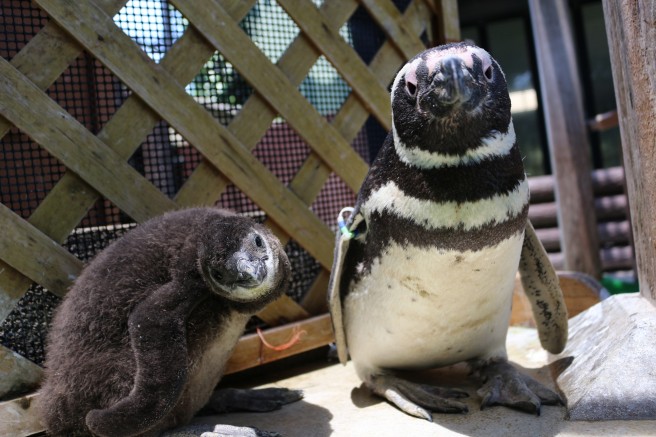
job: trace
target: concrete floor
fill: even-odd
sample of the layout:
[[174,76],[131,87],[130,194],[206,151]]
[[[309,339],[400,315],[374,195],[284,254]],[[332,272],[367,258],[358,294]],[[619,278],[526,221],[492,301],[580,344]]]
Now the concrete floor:
[[[496,407],[481,411],[475,385],[468,380],[466,368],[461,366],[413,375],[412,379],[458,387],[466,390],[470,395],[467,401],[470,410],[468,414],[460,415],[433,414],[433,423],[407,416],[389,404],[372,395],[362,387],[350,363],[346,366],[336,364],[282,379],[262,386],[277,386],[304,390],[305,398],[301,401],[285,406],[279,411],[267,413],[236,413],[196,418],[195,425],[218,423],[245,426],[254,426],[263,430],[276,431],[287,437],[299,437],[410,436],[593,436],[656,436],[656,421],[631,421],[575,422],[565,420],[566,409],[562,407],[544,406],[539,417],[501,407]],[[511,360],[535,378],[553,387],[550,367],[546,365],[548,356],[539,345],[535,330],[524,328],[511,328],[508,339],[508,349]]]

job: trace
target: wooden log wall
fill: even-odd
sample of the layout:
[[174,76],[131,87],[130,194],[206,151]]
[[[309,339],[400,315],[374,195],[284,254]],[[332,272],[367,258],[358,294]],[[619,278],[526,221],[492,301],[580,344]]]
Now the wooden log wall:
[[[256,0],[205,1],[173,0],[169,1],[191,24],[157,64],[113,22],[113,17],[128,0],[91,0],[83,3],[64,0],[38,0],[34,1],[50,17],[48,22],[10,61],[0,57],[0,138],[16,126],[66,167],[66,172],[26,220],[0,203],[0,320],[4,319],[34,282],[62,297],[84,264],[60,245],[99,199],[107,199],[137,222],[179,207],[214,204],[232,183],[265,211],[267,223],[284,243],[295,239],[323,268],[308,294],[300,304],[285,296],[257,315],[275,329],[269,333],[274,340],[291,336],[296,329],[306,331],[300,342],[287,352],[262,354],[258,338],[244,337],[229,368],[236,371],[326,344],[332,340],[324,304],[328,273],[332,261],[333,233],[309,208],[332,173],[357,192],[368,166],[350,145],[370,115],[388,130],[391,122],[388,87],[396,72],[408,59],[426,47],[420,38],[425,32],[433,43],[459,40],[456,0],[412,0],[402,14],[390,0],[326,0],[319,9],[310,1],[278,0],[280,5],[302,31],[275,64],[266,57],[238,24],[253,6]],[[97,134],[92,133],[45,92],[83,51],[106,67],[133,92]],[[203,155],[203,160],[172,199],[126,162],[162,119]],[[232,121],[225,127],[187,93],[184,88],[217,50],[255,90]],[[277,116],[284,118],[312,150],[290,183],[285,185],[251,153]],[[299,93],[298,86],[322,54],[353,90],[329,122]],[[361,4],[383,31],[387,39],[367,66],[337,32]],[[18,359],[5,348],[0,348],[0,356]]]
[[656,57],[654,53],[654,42],[656,38],[656,0],[617,1],[603,0],[606,29],[609,45],[615,93],[618,106],[624,161],[627,177],[627,191],[630,204],[633,230],[635,237],[636,262],[641,295],[656,305],[656,121]]
[[[591,173],[592,188],[594,195],[594,208],[597,219],[595,230],[599,243],[598,255],[600,259],[602,271],[608,272],[634,269],[634,256],[632,247],[631,228],[628,216],[628,206],[624,186],[624,170],[620,167],[596,170]],[[529,210],[529,217],[535,228],[537,234],[549,254],[550,258],[556,269],[563,270],[567,269],[561,245],[561,238],[562,232],[558,222],[558,205],[555,198],[555,181],[553,176],[539,176],[529,178],[529,184],[531,195],[531,204]]]

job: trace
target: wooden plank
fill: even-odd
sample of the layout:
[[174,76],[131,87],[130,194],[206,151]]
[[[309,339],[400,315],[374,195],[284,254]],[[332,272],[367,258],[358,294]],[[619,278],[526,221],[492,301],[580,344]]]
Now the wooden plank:
[[16,304],[23,296],[32,284],[31,280],[3,261],[0,260],[0,321],[4,321],[14,308]]
[[288,80],[280,70],[274,66],[232,18],[227,14],[216,0],[206,3],[179,0],[172,2],[204,35],[259,93],[263,96],[330,167],[337,174],[354,190],[358,189],[367,172],[367,165],[344,139],[328,123]]
[[437,15],[440,17],[440,24],[438,28],[443,35],[445,43],[453,42],[457,42],[461,40],[460,26],[457,0],[439,0],[441,14]]
[[0,92],[3,96],[0,106],[0,113],[47,150],[69,169],[79,175],[127,214],[139,221],[155,216],[175,207],[174,203],[84,127],[4,59],[0,59]]
[[381,27],[388,37],[391,42],[395,45],[404,56],[407,61],[425,49],[424,45],[417,34],[406,25],[398,8],[393,4],[391,0],[360,0],[363,5],[377,24]]
[[[624,171],[620,166],[594,170],[591,174],[593,192],[595,196],[599,196],[620,194],[624,192]],[[528,178],[529,187],[531,196],[531,203],[540,203],[554,200],[555,183],[553,175],[546,175],[542,176],[537,176]]]
[[[348,140],[352,140],[361,129],[369,115],[364,104],[352,94],[346,101],[332,122]],[[390,41],[386,40],[383,44],[370,63],[369,68],[377,77],[381,84],[390,85],[396,74],[405,62],[405,58],[401,56]],[[404,23],[416,34],[421,34],[426,27],[431,15],[423,0],[416,0],[409,5],[404,13]]]
[[620,129],[633,232],[640,293],[656,305],[656,127],[654,119],[656,112],[656,64],[654,60],[654,42],[656,38],[656,0],[644,0],[629,2],[620,2],[604,0],[603,4],[620,125]]
[[[625,195],[615,195],[611,196],[606,196],[595,199],[594,205],[595,213],[599,221],[613,220],[617,220],[626,218],[627,204],[627,199]],[[535,227],[543,228],[546,227],[557,227],[558,219],[557,215],[559,207],[555,202],[547,202],[545,203],[531,204],[529,208],[529,218]]]
[[[631,240],[630,235],[630,223],[626,220],[621,221],[614,221],[599,223],[597,227],[599,237],[602,247],[606,246],[610,244],[614,245],[621,244],[630,244]],[[536,229],[536,233],[546,250],[550,252],[560,251],[560,230],[556,227]]]
[[635,254],[632,246],[627,245],[601,249],[600,253],[601,257],[602,268],[607,271],[628,270],[635,270]]
[[[28,78],[38,87],[43,90],[47,89],[81,53],[82,47],[72,39],[54,22],[49,22],[11,59],[11,64]],[[16,303],[25,293],[32,282],[5,263],[0,261],[0,321],[5,319]],[[121,9],[126,0],[102,0],[103,7],[112,15]],[[0,115],[0,138],[4,137],[13,124]],[[85,184],[83,188],[73,191],[83,193],[93,190]],[[59,213],[66,213],[76,208],[63,207]],[[34,214],[29,219],[36,227],[43,230],[36,220],[32,221]],[[65,200],[60,198],[59,205],[69,205]],[[49,223],[59,223],[59,221],[48,219]],[[44,231],[48,236],[51,233]],[[62,219],[61,215],[57,216]]]
[[437,44],[442,44],[461,41],[459,16],[457,0],[425,0],[434,14],[437,18],[435,28],[435,34],[432,39]]
[[[235,134],[247,147],[254,147],[257,141],[263,135],[277,113],[255,92],[249,99],[229,126],[229,130]],[[201,163],[176,196],[176,201],[184,205],[191,205],[216,200],[225,187],[218,174],[213,174],[212,167],[205,163]],[[310,68],[319,56],[319,52],[300,34],[278,61],[278,66],[294,85],[300,84]],[[325,166],[315,153],[311,153],[290,185],[290,189],[308,204],[313,201],[330,174],[330,169]],[[349,142],[353,140],[369,116],[369,113],[356,96],[351,94],[331,123]],[[378,53],[374,56],[370,66],[382,83],[390,83],[396,73],[404,61],[389,41],[385,41]],[[321,10],[330,22],[334,29],[338,29],[358,5],[352,0],[329,0],[323,3]],[[427,7],[422,0],[415,0],[407,8],[404,14],[404,19],[415,33],[421,33],[430,17]]]
[[[61,242],[80,221],[87,211],[99,198],[96,192],[72,172],[67,172],[46,197],[29,218],[30,222],[57,241]],[[121,106],[98,134],[98,138],[115,151],[122,159],[127,160],[140,145],[160,120],[159,115],[154,112],[133,93]],[[160,64],[168,70],[182,83],[187,83],[193,79],[206,60],[214,53],[214,49],[193,28],[189,28],[166,54]],[[58,216],[58,221],[51,220],[52,216]]]
[[29,436],[44,431],[44,427],[40,423],[39,419],[34,407],[34,401],[37,395],[31,394],[20,398],[3,402],[0,402],[0,435],[4,436],[21,437]]
[[[603,248],[599,251],[601,260],[601,266],[603,271],[620,271],[635,270],[635,258],[632,246],[617,246],[619,247]],[[562,252],[554,252],[548,254],[550,260],[555,269],[560,270],[564,270],[564,258]]]
[[[71,171],[67,171],[55,185],[29,217],[28,221],[55,241],[62,243],[100,196],[93,188]],[[99,133],[98,138],[114,150],[125,160],[130,157],[161,118],[141,101],[134,93],[125,101]],[[214,50],[193,28],[189,28],[163,58],[161,64],[172,71],[181,82],[190,81],[203,64],[202,60],[210,57]],[[0,321],[5,318],[18,300],[23,296],[31,284],[29,280],[8,267],[5,271],[0,265],[0,291],[6,294],[4,305],[0,306]],[[39,60],[33,60],[37,65]]]
[[270,326],[277,326],[309,318],[310,314],[287,295],[284,295],[270,304],[257,314],[258,317]]
[[353,92],[359,96],[362,103],[387,131],[391,129],[391,105],[388,92],[367,67],[358,54],[341,37],[338,32],[331,30],[325,18],[311,2],[300,2],[292,0],[277,0],[304,33],[318,48],[352,88]]
[[[278,114],[256,90],[242,106],[242,109],[228,125],[228,130],[240,140],[244,146],[252,150],[265,133]],[[192,175],[182,187],[176,195],[176,201],[183,205],[191,205],[211,203],[216,201],[230,182],[215,171],[213,166],[204,160],[197,166]],[[303,35],[299,34],[281,56],[276,65],[294,86],[298,86],[307,75],[310,69],[316,62],[320,54],[308,41]],[[330,25],[335,29],[339,29],[352,14],[358,6],[355,0],[328,0],[322,4],[321,9],[330,20]],[[310,155],[330,174],[330,170],[321,161],[317,161],[315,152]],[[325,181],[319,177],[312,180],[322,185]],[[295,188],[290,186],[291,191],[299,195]],[[239,18],[230,13],[235,20]],[[307,179],[308,185],[313,183]]]
[[[81,53],[82,48],[63,31],[56,23],[48,22],[11,60],[12,65],[43,90],[47,89]],[[110,15],[116,14],[128,0],[99,0]],[[11,127],[11,123],[0,116],[0,138],[4,137]]]
[[327,294],[330,272],[324,269],[322,269],[310,288],[301,301],[301,306],[304,308],[310,313],[314,315],[320,314],[328,311],[328,299]]
[[268,343],[274,345],[281,345],[290,341],[296,334],[300,335],[297,342],[288,348],[278,351],[267,348],[256,333],[243,336],[239,341],[234,350],[232,356],[227,363],[225,373],[228,374],[254,367],[320,347],[328,344],[334,340],[331,322],[328,313],[296,323],[286,325],[264,331],[263,335]]
[[301,244],[321,263],[326,266],[330,265],[332,258],[332,235],[325,225],[297,198],[290,193],[248,150],[207,111],[193,100],[167,71],[150,60],[129,37],[116,27],[110,18],[94,5],[52,0],[38,0],[38,4],[43,8],[93,54],[106,65],[128,86],[167,121],[225,175],[232,181]]
[[[98,197],[94,190],[72,173],[68,172],[49,194],[30,217],[30,222],[40,228],[55,240],[60,241],[66,237]],[[160,119],[135,95],[131,95],[99,134],[99,138],[105,141],[125,159],[129,158],[145,137]],[[160,63],[182,83],[187,83],[193,78],[204,63],[214,52],[214,48],[206,42],[194,28],[190,27],[167,53]],[[279,304],[263,313],[261,318],[269,323],[274,325],[272,311],[280,311],[276,318],[283,317],[291,321],[309,315],[297,304],[289,299],[285,305]],[[14,303],[24,294],[31,282],[17,274],[20,285],[10,286],[11,291],[22,290],[11,297]],[[230,12],[239,18],[245,15],[253,2],[241,2],[233,1],[231,6],[241,6]],[[9,304],[6,308],[8,313],[14,305]],[[54,216],[58,216],[59,220],[50,220]]]
[[38,388],[43,376],[43,369],[26,358],[2,345],[0,345],[0,399],[8,399],[22,393]]
[[556,180],[556,198],[558,202],[559,223],[562,230],[562,245],[566,263],[566,269],[583,272],[598,278],[601,270],[593,204],[594,199],[590,176],[591,169],[590,148],[582,101],[582,91],[578,82],[580,75],[577,69],[572,32],[566,0],[545,1],[529,0],[539,70],[542,100],[544,105],[550,154]]
[[33,281],[41,285],[59,296],[63,296],[73,280],[77,277],[82,267],[82,262],[59,245],[24,220],[0,202],[0,226],[3,230],[3,236],[0,240],[0,258],[6,263]]
[[[584,274],[573,272],[558,272],[559,283],[562,290],[569,318],[573,317],[590,307],[601,301],[602,289],[602,285],[593,278]],[[515,280],[515,284],[510,325],[536,327],[530,303],[523,290],[519,275]]]

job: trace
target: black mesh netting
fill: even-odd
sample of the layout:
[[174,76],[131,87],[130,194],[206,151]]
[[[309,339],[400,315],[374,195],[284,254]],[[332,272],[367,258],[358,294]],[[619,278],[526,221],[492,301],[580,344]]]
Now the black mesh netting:
[[[116,76],[89,53],[82,51],[46,90],[47,94],[95,135],[101,134],[116,113],[131,95],[131,91]],[[12,128],[0,138],[0,202],[27,220],[66,173],[65,166],[20,130]],[[203,160],[202,155],[165,121],[159,121],[132,146],[134,151],[127,162],[168,196],[173,198]],[[115,23],[140,46],[154,62],[160,62],[175,43],[187,30],[189,23],[173,6],[162,0],[130,0],[114,18]],[[228,127],[254,92],[235,68],[219,53],[215,53],[202,67],[196,76],[184,89],[224,126]],[[42,363],[45,332],[60,298],[34,284],[0,326],[0,343],[37,363]],[[83,261],[87,261],[113,241],[135,226],[132,219],[109,201],[99,196],[63,243],[68,250]],[[260,133],[261,139],[253,146],[253,155],[285,185],[291,182],[311,152],[304,139],[278,116]],[[272,62],[276,63],[299,34],[299,28],[275,1],[259,0],[240,23],[241,27]],[[0,55],[10,62],[48,22],[48,16],[32,1],[2,1],[0,5]],[[298,89],[329,122],[334,118],[351,92],[348,85],[322,55],[313,65]],[[369,62],[384,40],[384,35],[361,7],[350,21],[341,28],[340,35],[355,48],[365,62]],[[355,195],[339,178],[332,174],[310,207],[332,229],[340,208],[354,204]],[[298,302],[314,282],[321,266],[293,239],[285,247],[293,267],[293,283],[287,294]],[[266,214],[236,186],[228,185],[218,196],[216,204],[262,221],[266,221]],[[385,134],[375,120],[370,119],[351,144],[366,161],[374,156]]]

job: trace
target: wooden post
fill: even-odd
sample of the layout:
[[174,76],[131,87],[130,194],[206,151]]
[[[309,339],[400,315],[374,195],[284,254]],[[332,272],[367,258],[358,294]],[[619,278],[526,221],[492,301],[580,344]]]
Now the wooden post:
[[642,295],[656,305],[656,82],[656,53],[653,45],[656,40],[656,0],[617,1],[613,0],[604,0],[603,5],[619,119],[628,196],[631,214],[638,275]]
[[571,25],[566,0],[543,1],[539,0],[529,0],[540,77],[542,101],[544,108],[552,167],[556,181],[555,190],[558,207],[558,219],[561,232],[561,245],[565,260],[565,269],[584,272],[598,279],[601,269],[591,176],[590,146],[582,100],[582,91],[578,81],[580,77],[576,63]]

